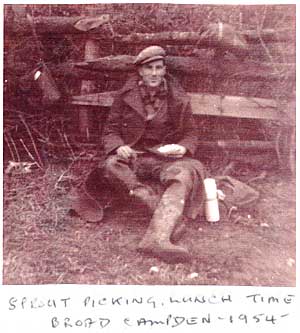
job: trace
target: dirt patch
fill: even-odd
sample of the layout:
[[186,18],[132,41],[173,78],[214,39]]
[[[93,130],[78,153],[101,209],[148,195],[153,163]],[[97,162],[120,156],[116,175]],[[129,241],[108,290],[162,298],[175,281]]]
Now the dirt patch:
[[228,220],[224,218],[218,223],[208,223],[201,219],[190,223],[187,232],[180,242],[189,248],[193,256],[192,263],[186,264],[168,265],[155,258],[148,258],[136,252],[136,247],[146,229],[150,217],[141,207],[125,198],[106,210],[106,219],[100,223],[88,223],[69,213],[66,197],[69,190],[68,183],[69,175],[63,167],[51,167],[44,173],[38,172],[4,177],[4,284],[48,284],[71,283],[94,284],[173,284],[279,286],[295,286],[295,181],[279,174],[268,173],[266,178],[255,181],[252,186],[260,192],[260,198],[256,206],[237,213]]

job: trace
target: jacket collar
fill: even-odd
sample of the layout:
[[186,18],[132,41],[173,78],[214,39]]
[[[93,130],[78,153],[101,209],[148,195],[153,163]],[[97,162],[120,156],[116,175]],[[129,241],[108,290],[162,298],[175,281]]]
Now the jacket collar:
[[121,94],[123,95],[123,99],[126,104],[127,104],[132,108],[144,118],[145,116],[144,107],[142,99],[140,93],[138,85],[139,76],[137,75],[136,75],[129,78],[122,89],[121,90]]

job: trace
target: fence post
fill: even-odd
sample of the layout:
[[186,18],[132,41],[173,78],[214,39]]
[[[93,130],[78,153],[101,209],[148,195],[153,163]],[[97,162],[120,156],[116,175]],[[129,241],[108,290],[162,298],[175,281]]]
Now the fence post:
[[[78,110],[78,114],[79,128],[80,136],[88,141],[89,141],[90,137],[90,110],[89,106],[80,106]],[[86,41],[85,47],[85,51],[84,60],[86,61],[95,59],[99,57],[99,49],[100,51],[99,43],[95,40],[90,39]],[[81,87],[81,95],[92,93],[96,91],[96,87],[95,81],[89,80],[82,80]]]
[[[80,137],[85,138],[88,142],[90,139],[90,112],[91,108],[88,106],[80,106],[78,112],[78,122]],[[86,40],[84,55],[84,60],[86,61],[93,60],[99,57],[100,43],[95,40],[90,38]],[[89,80],[82,80],[81,87],[81,95],[95,92],[96,88],[96,84],[95,81]],[[94,16],[94,8],[87,7],[82,14],[88,16]]]

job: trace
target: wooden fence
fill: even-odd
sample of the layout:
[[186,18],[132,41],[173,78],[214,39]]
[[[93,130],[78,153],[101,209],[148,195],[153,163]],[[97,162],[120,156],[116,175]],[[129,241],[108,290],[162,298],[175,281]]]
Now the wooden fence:
[[[111,43],[124,46],[129,50],[134,45],[143,46],[155,44],[166,47],[175,46],[195,45],[196,53],[190,56],[170,55],[166,60],[169,71],[180,77],[185,75],[199,81],[206,77],[217,82],[225,79],[233,81],[267,83],[271,86],[295,81],[295,32],[291,30],[275,30],[271,29],[259,31],[249,30],[237,33],[231,26],[219,24],[208,27],[201,32],[166,32],[146,34],[136,33],[125,35],[116,35],[106,26],[110,21],[109,15],[103,15],[98,17],[39,17],[34,19],[34,28],[41,41],[45,38],[56,38],[63,35],[71,34],[85,40],[84,59],[77,62],[70,62],[57,65],[49,63],[48,67],[56,80],[60,80],[64,77],[71,76],[81,80],[81,89],[79,95],[71,96],[67,101],[78,113],[78,126],[81,136],[89,136],[91,119],[90,110],[95,110],[95,106],[102,111],[107,111],[113,102],[115,91],[104,91],[98,92],[95,80],[101,79],[107,81],[125,76],[134,70],[133,63],[134,55],[125,54],[100,57],[102,43]],[[248,96],[234,96],[230,94],[190,92],[193,113],[198,118],[204,116],[261,120],[266,121],[274,121],[279,123],[278,130],[272,139],[263,141],[253,140],[231,140],[227,141],[220,137],[215,142],[219,147],[226,148],[238,147],[244,149],[275,149],[280,165],[284,166],[288,165],[290,169],[294,169],[295,143],[295,125],[294,120],[295,104],[293,99],[287,100]],[[6,34],[10,36],[25,36],[33,33],[29,18],[18,21],[16,25],[7,20],[5,27]],[[209,56],[203,56],[200,51],[204,49],[215,51]],[[226,39],[226,32],[234,33],[234,38]],[[262,61],[259,56],[263,51],[268,61]],[[206,29],[212,29],[213,34],[205,34]]]

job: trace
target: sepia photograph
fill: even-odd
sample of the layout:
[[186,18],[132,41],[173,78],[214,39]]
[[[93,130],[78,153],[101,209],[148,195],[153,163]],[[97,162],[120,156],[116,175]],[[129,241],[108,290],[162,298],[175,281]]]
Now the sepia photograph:
[[187,285],[285,287],[296,287],[296,4],[220,5],[216,4],[136,3],[95,3],[85,4],[4,4],[3,9],[4,34],[3,68],[3,285],[83,284],[90,285]]

